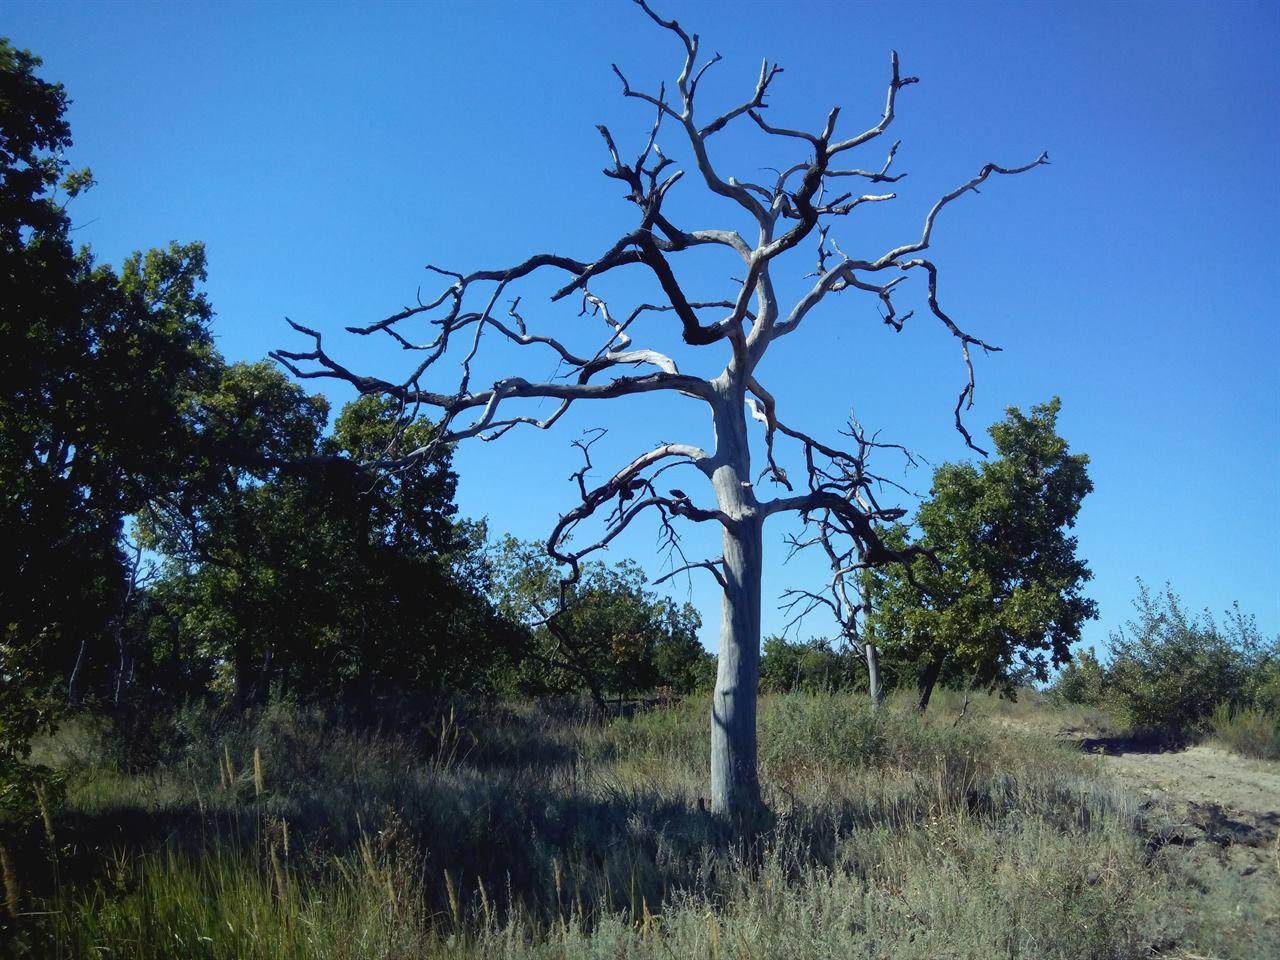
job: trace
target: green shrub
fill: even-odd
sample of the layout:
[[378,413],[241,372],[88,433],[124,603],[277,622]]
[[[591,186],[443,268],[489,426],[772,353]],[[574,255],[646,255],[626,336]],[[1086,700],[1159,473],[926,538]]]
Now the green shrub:
[[1252,672],[1248,700],[1257,708],[1275,715],[1280,714],[1280,651],[1274,649],[1265,653],[1260,659],[1256,669]]
[[1235,610],[1221,629],[1207,612],[1199,616],[1188,615],[1180,606],[1179,598],[1167,587],[1164,593],[1155,597],[1141,581],[1136,620],[1110,637],[1112,661],[1106,677],[1106,697],[1133,727],[1182,736],[1205,732],[1215,708],[1224,703],[1233,708],[1245,705],[1264,655],[1262,640],[1254,622]]
[[1098,706],[1102,703],[1105,693],[1106,671],[1099,661],[1094,651],[1090,649],[1077,652],[1075,656],[1060,673],[1051,689],[1051,699],[1060,704],[1070,704],[1082,706]]
[[783,693],[797,691],[816,692],[865,688],[866,683],[861,661],[851,653],[834,649],[829,641],[816,639],[805,642],[790,642],[780,636],[770,636],[763,641],[760,668],[760,688],[766,692]]
[[1214,735],[1228,748],[1245,756],[1268,760],[1280,760],[1280,713],[1255,707],[1246,707],[1234,710],[1224,703],[1212,715],[1211,722]]

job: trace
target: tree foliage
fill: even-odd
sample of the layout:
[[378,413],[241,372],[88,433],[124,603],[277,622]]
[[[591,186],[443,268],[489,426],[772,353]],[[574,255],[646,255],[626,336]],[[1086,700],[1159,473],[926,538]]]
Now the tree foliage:
[[491,553],[498,611],[511,622],[523,626],[526,638],[518,668],[518,687],[529,693],[565,693],[586,687],[599,703],[607,695],[632,696],[661,686],[682,694],[709,687],[714,675],[714,661],[696,637],[701,620],[691,604],[679,605],[646,589],[646,578],[637,563],[626,561],[610,566],[597,562],[584,564],[582,577],[568,588],[564,608],[560,609],[561,576],[542,546],[505,536]]
[[376,458],[394,442],[426,442],[433,428],[427,422],[404,423],[389,402],[368,396],[346,405],[327,434],[328,402],[321,396],[308,396],[268,363],[227,365],[214,389],[199,400],[193,426],[204,451],[176,497],[155,505],[141,520],[144,544],[168,557],[165,575],[154,591],[176,657],[205,669],[211,682],[244,703],[260,702],[274,687],[297,697],[370,699],[383,692],[467,686],[466,666],[483,654],[490,616],[475,584],[461,582],[479,569],[466,558],[472,546],[465,526],[456,523],[455,479],[446,447],[425,470],[378,473],[357,465]]
[[835,649],[829,640],[813,639],[806,642],[791,642],[780,636],[770,636],[764,640],[760,669],[761,689],[770,692],[788,692],[800,690],[811,692],[866,688],[865,666],[861,657],[849,648]]
[[1156,594],[1139,580],[1139,595],[1135,602],[1136,618],[1110,636],[1110,661],[1101,685],[1100,700],[1116,709],[1135,728],[1177,733],[1203,731],[1218,706],[1274,708],[1276,667],[1280,662],[1280,646],[1263,638],[1254,620],[1234,606],[1221,625],[1207,611],[1199,615],[1190,614],[1170,587]]
[[212,312],[199,287],[206,265],[200,244],[175,245],[130,256],[118,271],[96,263],[88,249],[73,249],[65,201],[92,182],[88,171],[71,171],[63,152],[71,146],[64,88],[35,76],[40,60],[0,39],[0,287],[0,378],[6,385],[0,403],[0,583],[0,783],[16,783],[31,735],[54,717],[55,688],[75,677],[86,642],[102,637],[121,616],[126,577],[120,538],[125,518],[172,485],[182,469],[184,414],[213,348],[207,327]]
[[[998,456],[980,465],[947,463],[935,471],[930,498],[921,505],[914,521],[921,533],[919,543],[933,553],[933,558],[919,557],[908,567],[887,567],[869,573],[872,596],[871,629],[888,657],[918,665],[923,707],[934,682],[944,675],[1009,692],[1023,679],[1047,680],[1049,668],[1065,663],[1085,621],[1096,616],[1096,605],[1081,592],[1091,575],[1069,530],[1074,526],[1083,498],[1093,489],[1087,474],[1088,456],[1072,453],[1056,427],[1061,402],[1057,399],[1032,407],[1029,416],[1011,406],[1005,420],[989,429]],[[889,539],[904,543],[907,530],[899,526]]]

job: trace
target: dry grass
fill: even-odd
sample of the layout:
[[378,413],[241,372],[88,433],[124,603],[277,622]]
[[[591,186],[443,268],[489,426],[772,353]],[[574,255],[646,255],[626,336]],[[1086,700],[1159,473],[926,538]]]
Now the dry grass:
[[1227,748],[1244,756],[1256,759],[1273,761],[1280,760],[1280,715],[1257,708],[1241,708],[1234,711],[1223,705],[1213,714],[1211,721],[1214,737]]
[[929,722],[894,707],[873,715],[857,697],[791,695],[767,698],[761,710],[761,772],[772,815],[747,839],[736,837],[699,809],[706,764],[704,704],[687,703],[600,726],[527,707],[437,713],[413,729],[375,735],[329,726],[319,716],[276,709],[251,724],[206,725],[161,769],[127,776],[82,751],[57,828],[62,849],[61,880],[41,893],[48,915],[23,929],[24,942],[48,956],[245,958],[488,957],[933,957],[1136,958],[1156,955],[1267,956],[1280,954],[1275,877],[1248,883],[1154,850],[1139,829],[1135,800],[1109,780],[1096,760],[1000,721],[1007,711],[1043,711],[1045,705],[977,701],[957,726],[958,705],[942,700]]

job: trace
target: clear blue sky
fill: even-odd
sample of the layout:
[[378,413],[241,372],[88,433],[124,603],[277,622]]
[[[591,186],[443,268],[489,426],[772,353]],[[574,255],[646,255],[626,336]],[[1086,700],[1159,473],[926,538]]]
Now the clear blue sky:
[[[1047,148],[1054,163],[1015,180],[1005,178],[949,207],[934,237],[945,306],[963,325],[1006,349],[980,361],[975,435],[1011,405],[1063,397],[1062,433],[1091,459],[1095,486],[1077,530],[1103,616],[1085,635],[1094,644],[1130,615],[1136,577],[1173,584],[1191,607],[1221,610],[1236,599],[1270,634],[1280,629],[1280,241],[1280,57],[1280,6],[1270,3],[743,4],[664,1],[658,10],[677,16],[725,58],[703,85],[707,105],[744,99],[765,55],[784,64],[769,107],[775,123],[815,126],[839,103],[848,129],[870,126],[881,108],[890,48],[922,82],[900,94],[899,206],[840,228],[845,250],[875,254],[914,237],[931,201],[988,162],[1023,163]],[[621,98],[609,62],[618,60],[638,87],[676,74],[680,51],[628,2],[595,3],[287,4],[7,3],[0,11],[0,32],[45,57],[44,75],[68,86],[76,145],[71,161],[92,166],[100,185],[73,206],[80,236],[107,260],[174,239],[206,242],[219,346],[232,359],[255,359],[294,340],[284,315],[334,333],[333,347],[356,367],[390,373],[406,361],[383,343],[336,338],[344,324],[375,320],[412,300],[428,261],[464,270],[513,263],[540,249],[591,259],[635,221],[616,184],[598,173],[606,160],[593,124],[606,121],[631,153],[647,129],[649,111]],[[849,299],[825,311],[769,358],[764,376],[792,420],[831,438],[849,410],[936,463],[966,455],[948,420],[962,373],[953,341],[921,311],[900,336],[878,323],[874,300]],[[459,451],[462,510],[523,537],[541,537],[573,502],[571,442],[586,425],[613,428],[597,462],[611,465],[654,439],[705,441],[707,427],[677,401],[584,410],[550,434],[527,434]],[[699,197],[690,177],[671,199],[690,227],[736,225],[732,210]],[[746,179],[776,160],[752,137],[724,137],[720,165]],[[765,604],[787,584],[812,582],[820,567],[782,564],[781,527],[773,530]],[[686,279],[702,295],[722,296],[729,265],[702,259]],[[675,588],[700,606],[712,642],[719,606],[707,582]],[[553,310],[530,292],[529,320],[578,331],[574,310]],[[651,529],[620,544],[656,574],[663,569]],[[672,131],[659,141],[683,165],[690,155]],[[813,257],[793,260],[794,292]],[[612,296],[650,295],[647,287],[616,286]],[[510,358],[500,353],[482,375],[496,377]],[[905,479],[927,491],[927,469]],[[711,551],[695,533],[690,554]],[[880,163],[880,146],[858,159]]]

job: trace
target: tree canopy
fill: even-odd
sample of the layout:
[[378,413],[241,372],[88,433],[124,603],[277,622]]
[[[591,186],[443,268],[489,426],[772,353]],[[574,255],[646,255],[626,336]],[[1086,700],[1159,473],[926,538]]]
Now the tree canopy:
[[89,171],[71,171],[63,153],[71,143],[65,90],[34,75],[40,59],[0,39],[0,281],[0,377],[7,387],[0,397],[0,543],[0,677],[5,678],[0,709],[0,775],[13,774],[34,730],[52,714],[33,705],[52,703],[54,685],[75,681],[85,642],[104,634],[119,616],[127,577],[120,539],[125,518],[173,484],[182,466],[184,417],[213,349],[207,326],[212,312],[199,288],[206,266],[200,244],[175,245],[130,256],[118,271],[96,263],[88,249],[73,249],[65,201],[91,183]]
[[[945,464],[934,472],[931,492],[914,519],[920,533],[918,543],[933,555],[919,557],[908,567],[891,567],[869,572],[872,612],[869,625],[888,656],[917,665],[922,709],[942,672],[963,681],[1010,691],[1023,679],[1047,680],[1049,667],[1066,663],[1083,623],[1096,616],[1096,604],[1081,593],[1091,574],[1071,533],[1084,498],[1092,489],[1086,454],[1073,454],[1056,429],[1061,403],[1056,399],[1032,407],[1029,415],[1011,406],[1004,420],[990,427],[997,457],[981,464]],[[904,541],[908,530],[899,525],[890,532],[890,540]]]
[[586,687],[600,704],[607,695],[631,696],[662,686],[684,694],[710,685],[715,662],[696,637],[701,620],[691,604],[679,605],[652,592],[640,567],[634,561],[622,561],[611,566],[597,561],[584,564],[581,578],[567,586],[562,606],[560,575],[542,545],[524,542],[507,536],[491,550],[494,594],[499,612],[527,632],[518,662],[519,685],[527,692],[562,693]]

